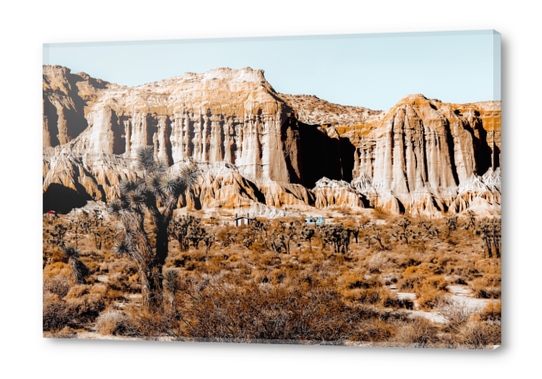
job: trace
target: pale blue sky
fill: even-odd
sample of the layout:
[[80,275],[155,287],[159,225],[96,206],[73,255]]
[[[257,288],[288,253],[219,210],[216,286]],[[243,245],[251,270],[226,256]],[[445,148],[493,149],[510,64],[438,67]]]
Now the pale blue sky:
[[200,73],[219,67],[264,69],[266,78],[277,91],[289,94],[310,94],[334,103],[386,110],[408,94],[422,93],[427,97],[453,103],[463,103],[490,100],[500,100],[500,34],[493,31],[471,31],[464,32],[406,33],[327,36],[217,39],[51,44],[44,44],[44,64],[56,64],[69,67],[73,73],[80,72],[121,85],[133,86],[182,75],[186,72]]

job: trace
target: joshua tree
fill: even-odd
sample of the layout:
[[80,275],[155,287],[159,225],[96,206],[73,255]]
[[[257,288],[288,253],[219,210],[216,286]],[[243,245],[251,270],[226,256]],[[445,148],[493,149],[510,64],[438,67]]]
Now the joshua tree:
[[436,226],[435,227],[431,221],[422,221],[421,224],[420,224],[424,231],[427,237],[433,238],[437,236],[438,236],[439,232],[438,228]]
[[62,252],[68,257],[68,261],[73,275],[75,284],[86,284],[86,277],[89,273],[88,267],[78,259],[80,253],[80,249],[73,245],[68,243],[61,246]]
[[257,220],[253,220],[250,225],[250,227],[253,232],[253,234],[259,234],[259,237],[262,242],[267,246],[268,241],[268,237],[267,235],[271,225],[269,221],[264,222]]
[[463,224],[464,229],[468,230],[471,228],[475,228],[476,226],[476,217],[473,211],[469,210],[465,213],[467,213],[467,219],[464,225]]
[[404,218],[400,220],[397,224],[402,230],[403,233],[407,233],[406,232],[408,228],[411,224],[411,222],[408,218],[404,217]]
[[315,229],[309,225],[304,225],[303,230],[302,228],[301,234],[303,238],[304,239],[309,242],[310,250],[311,254],[312,252],[312,244],[311,240],[315,233]]
[[264,228],[263,230],[264,224],[264,223],[256,219],[254,219],[250,224],[250,228],[256,235],[256,233],[260,234],[260,237],[263,241],[263,234]]
[[359,241],[359,236],[362,231],[371,225],[370,220],[364,217],[363,217],[351,228],[352,232],[352,234],[355,239],[356,245]]
[[501,232],[501,221],[496,219],[492,220],[484,219],[477,225],[475,233],[478,235],[480,235],[484,242],[485,246],[484,257],[493,258],[493,254],[496,258],[500,258]]
[[174,268],[166,268],[163,272],[163,283],[164,295],[168,297],[168,301],[171,309],[175,309],[174,302],[176,293],[179,287],[177,280],[178,276],[178,271]]
[[298,219],[290,223],[280,222],[278,227],[277,231],[283,235],[287,254],[290,254],[290,245],[292,241],[294,241],[297,236],[298,232],[302,225],[302,224]]
[[187,238],[189,229],[192,225],[199,224],[200,220],[192,216],[188,215],[189,216],[181,216],[171,221],[169,227],[169,232],[179,243],[179,248],[182,252],[188,250],[189,246],[189,239]]
[[493,246],[495,253],[496,257],[499,258],[501,257],[501,220],[499,219],[494,219],[492,224],[492,238]]
[[234,235],[229,231],[225,230],[221,230],[216,236],[222,247],[227,247],[233,244],[235,241]]
[[380,244],[379,245],[379,250],[386,250],[386,248],[383,243],[382,237],[380,233],[380,228],[377,228],[373,223],[373,235],[370,237]]
[[270,245],[271,249],[275,251],[275,252],[279,254],[287,250],[286,247],[286,240],[283,234],[278,234],[271,240]]
[[216,241],[215,234],[206,234],[203,239],[203,241],[206,247],[206,254],[208,255],[212,246],[215,242]]
[[244,247],[245,246],[249,250],[256,241],[254,234],[250,231],[241,236],[241,241]]
[[446,217],[447,234],[449,237],[451,233],[451,231],[457,230],[457,226],[458,218],[457,216],[448,216],[450,217]]
[[69,224],[68,229],[71,230],[73,229],[74,234],[75,246],[78,247],[79,231],[81,224],[78,220],[71,220]]
[[193,247],[197,250],[201,241],[205,239],[206,235],[206,233],[205,229],[201,227],[199,220],[200,219],[195,219],[189,226],[187,232],[186,239],[192,243]]
[[102,238],[104,234],[103,227],[102,229],[103,223],[103,218],[101,213],[98,209],[94,209],[94,212],[91,214],[90,219],[91,224],[94,228],[93,237],[94,235],[94,241],[96,249],[101,250],[102,246]]
[[59,223],[54,226],[54,231],[50,232],[49,233],[51,237],[51,240],[50,240],[52,244],[57,245],[61,247],[64,245],[64,237],[66,234],[68,230],[68,228],[60,223]]
[[397,232],[392,233],[392,237],[399,241],[404,240],[407,245],[412,241],[410,240],[416,239],[415,238],[420,235],[416,233],[409,227],[411,225],[411,221],[407,218],[406,217],[398,221],[397,226],[401,229]]
[[320,232],[323,238],[333,246],[335,255],[340,253],[347,254],[350,242],[350,238],[351,230],[346,228],[341,224],[334,224],[332,225],[325,225],[320,228]]
[[[109,212],[117,216],[120,221],[121,237],[114,250],[120,254],[128,254],[137,265],[141,282],[144,306],[148,307],[155,304],[157,300],[155,296],[161,292],[161,284],[160,277],[163,266],[168,255],[168,228],[179,199],[186,191],[194,186],[199,176],[196,166],[184,166],[176,173],[169,172],[165,163],[155,161],[153,147],[142,147],[137,152],[137,161],[138,167],[142,172],[142,177],[134,180],[123,180],[120,184],[120,198],[111,201],[109,205]],[[147,210],[150,215],[156,234],[156,242],[154,249],[150,242],[148,234],[144,227],[144,221]]]

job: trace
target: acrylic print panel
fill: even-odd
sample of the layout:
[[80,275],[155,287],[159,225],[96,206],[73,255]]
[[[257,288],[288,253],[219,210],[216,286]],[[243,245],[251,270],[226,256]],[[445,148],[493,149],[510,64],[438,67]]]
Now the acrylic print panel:
[[44,45],[43,86],[43,284],[44,288],[43,327],[44,337],[61,338],[239,342],[490,349],[500,345],[501,327],[500,231],[501,175],[500,35],[493,31],[460,32],[58,44]]

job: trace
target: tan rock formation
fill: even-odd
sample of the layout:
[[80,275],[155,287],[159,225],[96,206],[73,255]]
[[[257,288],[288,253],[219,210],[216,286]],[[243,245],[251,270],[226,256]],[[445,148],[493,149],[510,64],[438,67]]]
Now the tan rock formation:
[[[263,71],[246,68],[241,70],[218,69],[202,74],[187,73],[183,76],[131,88],[108,84],[106,89],[94,92],[92,99],[84,102],[84,111],[89,128],[70,144],[71,151],[114,154],[121,154],[130,159],[138,147],[154,145],[157,156],[170,164],[179,162],[188,157],[201,162],[228,162],[236,165],[244,176],[255,179],[269,179],[284,182],[299,181],[301,177],[296,126],[289,123],[291,110],[285,103],[276,97],[276,93],[264,77]],[[69,70],[55,66],[44,66],[44,101],[56,102],[56,91],[49,90],[50,83],[57,83],[58,89],[62,85],[69,86]],[[44,146],[54,146],[51,136],[55,126],[48,115],[44,120],[45,136]],[[71,125],[62,118],[62,107],[58,117],[58,129],[70,130]],[[69,97],[75,89],[61,89],[68,99],[80,98],[78,92]],[[68,132],[58,134],[60,145],[72,140],[65,136]]]
[[258,185],[259,189],[265,197],[265,201],[267,205],[275,207],[302,205],[309,205],[313,206],[315,202],[315,194],[301,185],[297,184],[280,183],[272,181],[267,181]]
[[346,125],[358,125],[366,122],[367,118],[370,116],[379,114],[382,111],[376,111],[361,107],[347,106],[330,103],[313,95],[297,95],[279,94],[278,96],[286,102],[291,107],[296,111],[296,118],[303,123],[313,125],[324,125],[338,127]]
[[43,150],[59,145],[64,144],[74,139],[88,127],[85,111],[86,104],[96,99],[99,91],[107,87],[109,83],[101,80],[92,78],[83,73],[72,74],[70,69],[60,66],[43,66]]
[[315,206],[318,208],[325,208],[329,206],[343,206],[363,208],[364,206],[362,194],[355,190],[348,182],[332,180],[324,177],[317,182],[315,187],[313,190],[316,196]]
[[55,209],[62,211],[69,211],[74,207],[84,206],[87,200],[95,200],[108,201],[120,195],[118,185],[122,179],[136,179],[136,172],[128,166],[128,162],[124,158],[102,154],[87,154],[83,155],[75,154],[64,149],[56,148],[54,152],[49,152],[44,155],[44,176],[43,180],[44,210]]
[[416,215],[437,216],[447,212],[463,212],[470,209],[484,214],[500,212],[500,102],[485,102],[469,104],[448,104],[419,95],[407,96],[386,112],[332,104],[312,96],[278,94],[267,81],[261,70],[243,69],[217,69],[201,74],[189,74],[131,88],[105,82],[60,66],[44,66],[44,194],[50,199],[53,192],[72,196],[79,204],[83,199],[108,200],[118,195],[118,181],[137,175],[131,164],[138,147],[154,145],[156,157],[169,164],[173,170],[188,159],[196,161],[204,173],[200,184],[179,204],[199,208],[240,208],[266,204],[271,209],[290,206],[312,206],[323,208],[330,206],[375,207],[394,213],[408,212]]
[[234,167],[224,167],[221,171],[210,170],[204,171],[200,182],[192,192],[192,202],[187,204],[195,209],[203,208],[229,208],[227,209],[250,207],[254,202],[258,202],[258,191],[254,184],[245,179]]

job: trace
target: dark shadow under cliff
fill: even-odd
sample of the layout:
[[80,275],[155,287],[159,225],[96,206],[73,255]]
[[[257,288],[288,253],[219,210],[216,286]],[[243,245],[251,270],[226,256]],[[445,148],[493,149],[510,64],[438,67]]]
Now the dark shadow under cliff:
[[53,210],[60,214],[67,214],[73,209],[82,207],[86,205],[87,201],[92,199],[89,195],[82,195],[78,192],[72,189],[66,187],[59,184],[54,183],[49,186],[47,190],[43,195],[43,211],[44,213],[48,211]]
[[352,179],[352,173],[354,166],[354,161],[355,147],[348,138],[334,137],[330,137],[325,130],[314,125],[308,125],[300,123],[300,134],[301,156],[303,180],[303,185],[308,188],[313,188],[316,182],[323,177],[336,180],[344,180],[350,182]]

